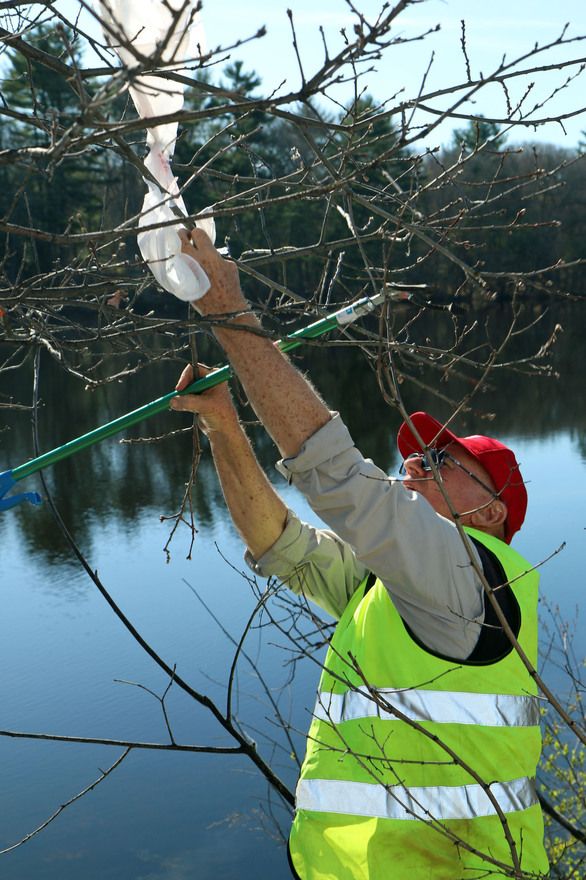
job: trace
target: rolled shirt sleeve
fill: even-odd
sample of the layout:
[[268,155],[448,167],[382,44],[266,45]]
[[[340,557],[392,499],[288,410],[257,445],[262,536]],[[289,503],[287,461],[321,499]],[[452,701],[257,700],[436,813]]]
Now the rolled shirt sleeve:
[[[404,488],[401,481],[391,478],[357,450],[347,429],[338,414],[306,441],[297,456],[280,461],[276,467],[306,498],[312,509],[333,531],[314,530],[292,519],[277,543],[260,561],[263,571],[282,577],[287,565],[300,566],[306,557],[305,586],[287,576],[287,583],[339,616],[341,600],[345,602],[367,571],[373,571],[385,585],[403,619],[421,641],[431,649],[453,657],[467,658],[477,642],[484,616],[483,589],[454,523],[437,514],[423,497]],[[333,586],[332,579],[342,578],[342,585]],[[327,560],[320,558],[327,544]],[[308,556],[299,555],[305,548]],[[334,554],[330,542],[337,546]],[[323,573],[318,572],[323,561]]]
[[285,583],[292,591],[313,601],[335,618],[339,618],[353,593],[367,572],[366,567],[358,561],[350,545],[329,530],[317,528],[301,521],[293,511],[289,510],[285,528],[278,540],[263,556],[255,560],[248,550],[245,558],[251,569],[257,574],[263,576],[275,576]]

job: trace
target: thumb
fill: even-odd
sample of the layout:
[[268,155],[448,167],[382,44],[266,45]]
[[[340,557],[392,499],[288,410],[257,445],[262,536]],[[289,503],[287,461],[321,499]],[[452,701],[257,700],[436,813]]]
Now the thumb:
[[175,389],[177,391],[181,391],[184,389],[194,381],[194,374],[192,364],[188,364],[183,370],[176,384]]
[[175,387],[175,391],[182,391],[199,378],[202,378],[214,370],[214,369],[202,363],[197,363],[195,370],[191,364],[188,364],[183,370]]
[[202,228],[196,226],[190,233],[191,241],[196,249],[200,249],[203,251],[216,252],[215,246],[206,231]]

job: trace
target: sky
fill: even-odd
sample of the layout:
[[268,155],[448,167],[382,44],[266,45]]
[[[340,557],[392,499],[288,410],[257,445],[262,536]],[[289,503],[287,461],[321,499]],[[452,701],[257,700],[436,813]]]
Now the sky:
[[[466,63],[460,46],[462,18],[466,21],[467,49],[472,77],[494,71],[505,55],[508,62],[530,51],[536,43],[542,46],[558,38],[565,24],[569,23],[567,36],[586,36],[586,4],[581,0],[495,0],[489,3],[476,0],[423,0],[399,15],[394,34],[412,38],[439,24],[440,30],[422,40],[389,48],[373,71],[364,76],[362,86],[379,102],[397,95],[408,100],[418,94],[423,77],[433,57],[426,84],[426,91],[466,81]],[[318,26],[323,25],[331,56],[342,47],[340,29],[347,26],[352,33],[353,18],[347,0],[265,0],[203,0],[202,16],[208,47],[227,45],[266,26],[267,36],[230,53],[231,60],[240,59],[262,77],[262,91],[269,93],[276,89],[290,90],[299,86],[300,78],[286,8],[292,8],[300,53],[306,78],[319,68],[324,54]],[[511,132],[509,142],[537,140],[574,148],[586,127],[586,71],[576,81],[555,94],[545,110],[537,112],[538,117],[581,112],[560,126],[558,122]],[[563,70],[555,69],[545,76],[521,76],[509,85],[512,103],[520,100],[530,83],[537,79],[524,106],[528,110],[564,84],[568,75],[578,73],[578,65]],[[502,87],[494,85],[486,87],[468,109],[485,116],[502,116],[506,105]],[[586,59],[586,37],[565,48],[554,48],[540,55],[541,63],[554,66],[567,59]],[[437,128],[425,143],[431,147],[448,141],[454,128],[462,127],[462,121],[450,119]],[[378,0],[354,0],[355,4],[370,21],[375,19],[383,3]],[[80,8],[76,0],[62,0],[57,5],[71,16]],[[353,92],[348,86],[334,95],[340,101],[349,101]],[[437,110],[447,107],[439,98],[431,104]],[[422,123],[432,117],[417,117]]]

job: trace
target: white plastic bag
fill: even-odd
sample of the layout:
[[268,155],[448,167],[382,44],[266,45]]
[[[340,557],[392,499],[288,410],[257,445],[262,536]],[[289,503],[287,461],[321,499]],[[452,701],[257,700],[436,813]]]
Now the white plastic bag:
[[[137,239],[141,253],[158,283],[183,301],[194,301],[205,295],[210,286],[208,277],[195,260],[181,252],[181,243],[177,230],[177,217],[188,214],[171,167],[177,133],[177,122],[171,122],[150,127],[147,131],[148,154],[144,163],[159,185],[145,179],[147,188],[138,227],[158,227],[140,232]],[[143,59],[155,57],[159,46],[165,45],[157,65],[185,75],[184,62],[198,54],[197,44],[201,47],[203,40],[201,24],[192,18],[193,9],[186,7],[182,0],[95,0],[97,11],[104,23],[105,36],[125,67],[130,70],[139,64],[139,60],[120,43],[130,43]],[[139,116],[144,119],[173,114],[183,108],[183,84],[149,74],[136,77],[129,90]],[[215,243],[215,222],[210,218],[195,222]],[[183,9],[178,18],[173,13]]]

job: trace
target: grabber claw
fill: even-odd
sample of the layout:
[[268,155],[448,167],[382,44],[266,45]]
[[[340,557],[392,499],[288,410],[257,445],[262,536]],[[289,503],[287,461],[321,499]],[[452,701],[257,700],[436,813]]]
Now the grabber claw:
[[21,493],[6,497],[7,493],[11,490],[16,483],[12,475],[12,471],[8,470],[0,474],[0,511],[7,510],[17,505],[23,501],[27,501],[33,504],[38,505],[42,503],[42,497],[36,492],[29,492]]

